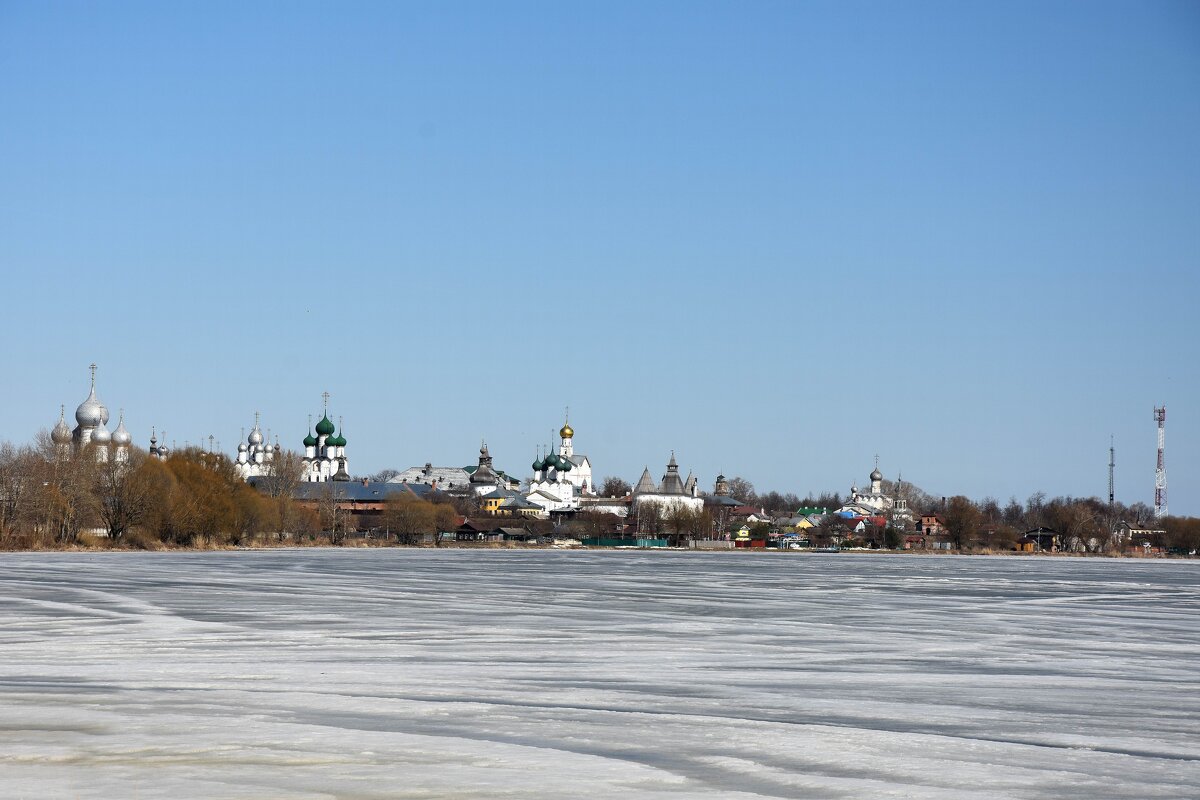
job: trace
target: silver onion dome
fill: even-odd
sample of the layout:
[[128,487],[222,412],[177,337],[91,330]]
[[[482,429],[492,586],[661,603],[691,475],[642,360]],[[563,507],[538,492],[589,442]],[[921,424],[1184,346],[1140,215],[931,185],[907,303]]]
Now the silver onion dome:
[[883,477],[882,473],[876,468],[871,472],[869,477],[871,481],[882,481]]
[[256,425],[249,435],[247,440],[250,445],[260,445],[264,442],[264,437],[257,425]]
[[65,422],[65,407],[60,407],[60,417],[57,423],[51,431],[51,439],[56,444],[66,444],[71,442],[72,438],[72,434],[70,429]]
[[122,411],[120,415],[118,425],[111,437],[113,444],[121,447],[125,447],[130,445],[132,441],[132,436],[126,428],[124,424]]
[[113,434],[106,429],[103,424],[101,424],[93,430],[91,437],[91,442],[97,444],[108,444],[112,442]]
[[75,417],[81,428],[92,428],[102,425],[107,418],[107,411],[103,405],[98,399],[93,385],[88,397],[80,404],[75,413]]
[[244,442],[239,442],[237,449],[240,454],[248,450],[248,445]]

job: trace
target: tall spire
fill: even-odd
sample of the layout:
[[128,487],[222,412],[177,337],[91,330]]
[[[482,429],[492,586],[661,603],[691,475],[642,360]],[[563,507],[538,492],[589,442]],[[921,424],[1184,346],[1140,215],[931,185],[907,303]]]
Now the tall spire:
[[95,377],[97,368],[97,364],[94,362],[89,365],[89,368],[91,375],[90,385],[92,390],[94,391],[95,385]]
[[324,403],[324,412],[327,417],[328,411],[328,402],[331,395],[328,391],[324,391],[322,395]]

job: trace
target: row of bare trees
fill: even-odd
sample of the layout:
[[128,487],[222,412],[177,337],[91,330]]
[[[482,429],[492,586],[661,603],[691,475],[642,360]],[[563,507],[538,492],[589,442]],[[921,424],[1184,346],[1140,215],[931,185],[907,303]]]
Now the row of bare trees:
[[299,455],[283,452],[262,482],[264,492],[244,483],[226,456],[186,447],[163,461],[132,449],[124,458],[100,458],[93,446],[63,450],[43,435],[32,445],[20,447],[0,443],[0,547],[12,548],[73,546],[85,536],[107,537],[109,542],[151,547],[158,543],[188,546],[237,545],[259,536],[317,532],[321,528],[319,516],[293,501],[301,467]]
[[451,502],[437,498],[440,502],[433,502],[410,495],[395,493],[387,498],[381,521],[388,536],[394,535],[401,544],[415,545],[430,540],[436,546],[441,544],[439,533],[454,531],[458,527],[459,513]]

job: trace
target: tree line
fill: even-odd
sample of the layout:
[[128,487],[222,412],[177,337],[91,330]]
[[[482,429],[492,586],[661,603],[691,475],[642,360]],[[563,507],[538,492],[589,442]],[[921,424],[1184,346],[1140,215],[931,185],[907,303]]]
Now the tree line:
[[[278,540],[323,537],[338,545],[350,530],[349,514],[334,501],[305,504],[295,500],[304,467],[299,453],[282,451],[253,486],[245,483],[228,457],[193,447],[175,451],[165,461],[131,449],[123,461],[99,459],[91,446],[63,451],[43,432],[32,445],[0,444],[0,548],[69,547],[98,534],[114,544],[196,546],[240,545],[267,538]],[[1113,537],[1119,521],[1163,530],[1151,544],[1186,551],[1200,550],[1200,519],[1170,516],[1157,521],[1146,504],[1105,503],[1098,498],[1048,497],[1039,491],[1023,502],[1011,497],[1004,505],[990,497],[977,502],[963,496],[937,498],[908,483],[902,490],[912,516],[935,515],[956,550],[1010,550],[1024,532],[1046,527],[1058,533],[1065,549],[1102,553],[1127,544]],[[478,497],[435,494],[428,500],[402,494],[389,496],[378,524],[401,543],[416,544],[456,528],[460,519],[479,514]],[[665,536],[674,543],[726,533],[728,518],[708,508],[696,510],[647,504],[632,521],[640,533]],[[738,476],[730,480],[731,496],[775,516],[788,516],[805,507],[837,509],[844,503],[838,494],[757,493],[750,482]],[[620,532],[623,520],[610,514],[583,513],[557,533],[581,538]],[[868,532],[870,546],[897,547],[904,531],[892,524]],[[632,488],[618,477],[601,482],[600,495],[625,497]],[[844,535],[846,522],[831,514],[821,524],[821,534]],[[518,519],[512,522],[548,535],[554,531],[549,521]],[[885,480],[883,492],[895,496],[899,487]]]
[[17,447],[9,443],[0,444],[0,548],[70,547],[97,535],[114,544],[198,546],[239,545],[257,537],[320,533],[323,528],[320,512],[298,504],[293,497],[303,469],[298,453],[281,452],[260,483],[261,491],[243,481],[229,458],[194,447],[173,451],[165,461],[131,449],[124,459],[98,459],[94,446],[64,450],[43,435],[32,445]]
[[[1152,528],[1164,532],[1145,538],[1151,545],[1190,552],[1200,550],[1200,519],[1188,517],[1167,517],[1155,520],[1152,508],[1143,502],[1111,504],[1096,497],[1080,498],[1065,496],[1050,498],[1043,492],[1036,492],[1024,501],[1011,496],[1005,504],[990,496],[977,501],[960,495],[946,498],[932,495],[914,484],[883,480],[882,493],[903,498],[913,519],[933,515],[955,550],[1012,550],[1024,533],[1044,528],[1058,533],[1063,549],[1088,552],[1107,552],[1130,544],[1115,536],[1119,523],[1126,522],[1136,528]],[[752,482],[739,476],[729,480],[731,497],[775,517],[789,516],[804,508],[836,510],[851,499],[835,492],[809,493],[802,498],[794,492],[757,492]],[[857,543],[875,547],[899,547],[907,531],[891,520],[883,527],[870,527]],[[850,527],[845,519],[829,514],[819,525],[819,534],[829,538],[847,538]],[[686,530],[697,524],[654,518],[643,524],[647,531]],[[630,491],[629,485],[618,478],[606,478],[601,484],[601,495],[622,496]],[[714,522],[711,517],[704,522],[711,526]]]

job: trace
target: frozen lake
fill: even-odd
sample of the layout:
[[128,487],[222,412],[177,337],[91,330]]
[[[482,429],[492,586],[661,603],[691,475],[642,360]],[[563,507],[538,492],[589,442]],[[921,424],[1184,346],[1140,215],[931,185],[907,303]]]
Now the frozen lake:
[[1200,798],[1200,562],[1080,559],[721,553],[441,551],[391,549],[119,554],[0,554],[0,797],[9,798],[760,798]]

